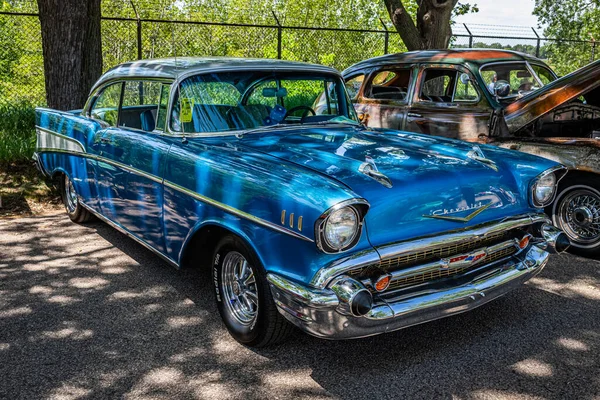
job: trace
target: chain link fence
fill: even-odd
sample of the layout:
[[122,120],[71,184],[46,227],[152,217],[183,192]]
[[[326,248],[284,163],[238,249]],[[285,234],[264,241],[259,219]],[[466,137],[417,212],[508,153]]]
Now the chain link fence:
[[[120,63],[141,58],[184,56],[218,56],[276,58],[317,63],[332,66],[341,70],[361,60],[384,54],[407,51],[398,33],[384,24],[380,30],[369,30],[283,26],[274,14],[274,25],[235,24],[136,18],[132,17],[102,17],[103,65],[106,70]],[[45,99],[42,50],[39,17],[34,13],[0,12],[0,107],[8,105],[16,106],[22,103],[33,105],[44,105]],[[497,33],[484,26],[455,25],[451,48],[498,48],[520,51],[546,59],[561,75],[596,60],[596,42],[558,40],[539,37],[535,29],[516,27],[497,27]]]

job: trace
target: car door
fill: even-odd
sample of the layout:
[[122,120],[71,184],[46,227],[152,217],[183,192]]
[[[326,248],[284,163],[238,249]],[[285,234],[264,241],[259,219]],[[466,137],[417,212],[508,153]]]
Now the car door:
[[465,67],[452,65],[434,65],[430,64],[420,66],[417,81],[410,106],[408,109],[405,128],[408,131],[471,141],[484,141],[489,133],[489,121],[492,110],[487,100],[479,88],[473,75]]
[[156,249],[164,253],[163,216],[163,178],[165,164],[173,138],[164,135],[167,107],[171,82],[154,80],[132,80],[124,82],[122,101],[119,115],[118,128],[115,132],[107,132],[108,144],[113,145],[112,160],[123,169],[127,171],[127,177],[121,201],[123,205],[119,210],[117,220],[124,228]]
[[352,99],[359,118],[366,126],[379,128],[379,127],[402,130],[404,126],[413,84],[413,77],[412,66],[384,66],[369,73],[367,78],[361,74],[349,76],[346,80],[346,86],[352,98],[354,88],[362,81],[361,89],[356,91]]
[[90,142],[89,151],[95,158],[95,183],[97,188],[98,202],[98,208],[102,215],[114,222],[118,222],[118,218],[124,207],[125,190],[128,171],[116,162],[123,154],[117,128],[120,104],[122,95],[123,82],[116,82],[100,88],[92,98],[88,117],[97,122],[99,126]]

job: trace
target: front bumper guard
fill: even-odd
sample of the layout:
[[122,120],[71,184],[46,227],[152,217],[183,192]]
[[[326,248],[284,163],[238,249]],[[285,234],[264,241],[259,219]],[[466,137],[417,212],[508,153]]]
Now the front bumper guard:
[[347,339],[364,337],[393,331],[471,310],[497,298],[515,289],[539,273],[547,263],[550,254],[544,248],[544,243],[533,245],[518,254],[491,264],[480,274],[468,282],[461,285],[436,289],[428,289],[387,300],[378,298],[369,313],[361,317],[340,313],[339,300],[332,290],[311,288],[298,284],[272,273],[267,276],[278,309],[289,321],[308,333],[318,337],[330,339]]

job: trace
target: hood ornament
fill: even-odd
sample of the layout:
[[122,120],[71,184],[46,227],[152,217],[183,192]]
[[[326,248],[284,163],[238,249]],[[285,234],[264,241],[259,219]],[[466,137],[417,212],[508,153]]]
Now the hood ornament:
[[392,183],[389,177],[378,171],[378,169],[373,158],[369,156],[365,156],[365,162],[359,166],[358,171],[371,178],[375,180],[384,186],[388,188],[392,188]]
[[[443,210],[442,213],[437,213],[435,212],[429,215],[423,215],[423,217],[437,219],[447,220],[457,222],[468,222],[488,208],[492,206],[493,202],[485,205],[475,205],[461,209],[446,211],[448,210]],[[448,215],[455,212],[466,211],[468,210],[474,210],[472,213],[464,217],[459,217]]]
[[495,171],[498,172],[498,168],[494,161],[486,158],[486,156],[478,145],[473,145],[472,150],[467,153],[467,157],[473,160],[481,163]]

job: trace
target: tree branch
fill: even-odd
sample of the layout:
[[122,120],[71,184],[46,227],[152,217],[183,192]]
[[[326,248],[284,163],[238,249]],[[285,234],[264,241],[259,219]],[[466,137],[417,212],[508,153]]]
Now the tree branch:
[[409,51],[423,49],[423,44],[419,32],[411,17],[406,10],[401,0],[384,0],[387,9],[391,20],[398,33],[399,33],[404,43]]

